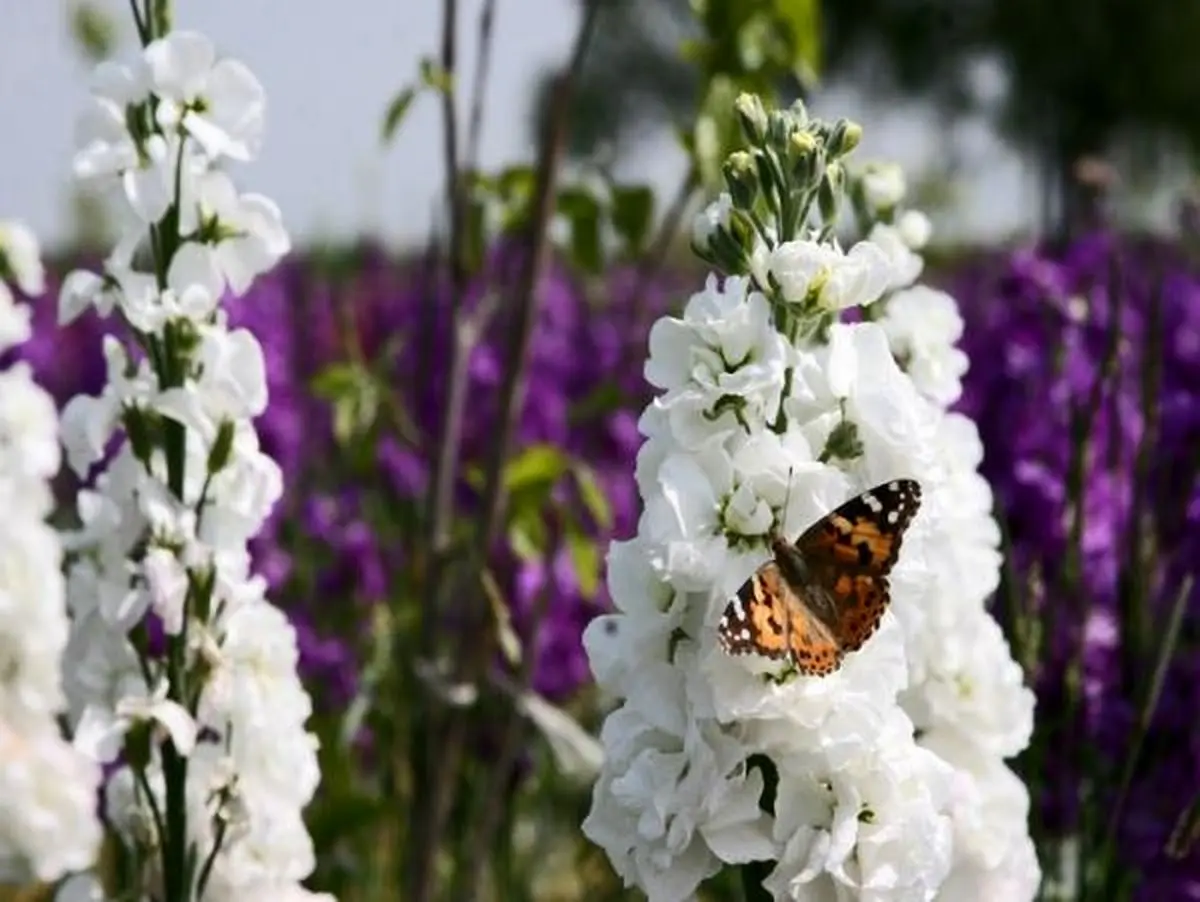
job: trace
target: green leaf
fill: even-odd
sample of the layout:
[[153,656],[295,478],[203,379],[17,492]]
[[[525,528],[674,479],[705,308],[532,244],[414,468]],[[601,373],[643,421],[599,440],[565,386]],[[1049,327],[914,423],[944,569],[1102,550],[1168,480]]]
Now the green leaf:
[[652,224],[654,205],[654,197],[652,189],[644,185],[613,187],[612,218],[614,228],[632,254],[639,253],[644,247]]
[[380,389],[373,374],[363,366],[352,362],[332,364],[318,374],[312,381],[313,394],[332,405],[334,437],[343,445],[370,430],[377,418],[381,399]]
[[528,222],[536,186],[536,174],[531,166],[513,166],[501,172],[496,181],[495,195],[502,205],[501,222],[501,230],[509,234],[521,228]]
[[409,86],[398,91],[389,102],[384,115],[381,132],[381,141],[385,146],[390,143],[417,94],[416,88]]
[[447,93],[453,89],[453,76],[444,69],[430,57],[424,57],[420,62],[419,72],[422,83],[426,86],[441,93]]
[[482,265],[485,252],[486,239],[487,205],[485,200],[477,195],[469,198],[466,208],[463,255],[468,272],[477,272]]
[[630,402],[625,393],[615,382],[609,382],[598,387],[570,406],[568,415],[571,423],[583,423],[620,409]]
[[599,587],[599,578],[601,558],[596,541],[574,528],[570,528],[566,535],[567,550],[582,594],[586,599],[594,597]]
[[724,76],[717,76],[711,81],[695,121],[692,137],[693,161],[705,187],[714,191],[719,190],[723,182],[721,167],[728,154],[738,145],[740,130],[732,107],[740,89],[734,80]]
[[776,16],[782,26],[781,31],[789,34],[792,50],[790,63],[794,74],[808,88],[816,85],[821,64],[821,47],[820,43],[821,21],[819,0],[774,0]]
[[600,231],[600,203],[593,194],[581,188],[569,187],[560,192],[557,201],[558,210],[570,223],[570,255],[572,263],[590,273],[600,272],[603,261]]
[[481,580],[494,622],[497,640],[501,651],[508,663],[513,666],[520,665],[523,655],[522,643],[512,624],[511,609],[491,571],[485,567],[481,573]]
[[505,469],[504,480],[507,491],[512,495],[526,494],[532,491],[548,493],[553,486],[569,469],[569,460],[561,450],[550,444],[535,444],[524,449],[509,462]]
[[585,462],[577,460],[571,468],[582,500],[591,517],[601,530],[611,529],[613,518],[609,500],[601,487],[594,469]]
[[113,17],[96,3],[83,2],[74,6],[70,13],[70,27],[72,37],[82,53],[90,63],[96,64],[112,56],[118,40],[117,29]]
[[537,509],[526,508],[513,516],[508,527],[508,539],[510,547],[515,555],[523,561],[529,563],[538,562],[544,559],[549,544],[544,521]]

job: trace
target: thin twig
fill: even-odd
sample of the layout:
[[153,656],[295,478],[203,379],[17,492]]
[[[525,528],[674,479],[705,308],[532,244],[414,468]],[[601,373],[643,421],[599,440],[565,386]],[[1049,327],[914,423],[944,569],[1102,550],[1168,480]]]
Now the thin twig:
[[[444,0],[441,41],[443,148],[449,227],[447,257],[451,311],[451,337],[448,350],[446,404],[434,446],[436,451],[426,509],[426,546],[418,561],[430,596],[437,599],[444,579],[454,516],[454,488],[460,451],[468,378],[469,350],[463,347],[460,329],[467,278],[464,256],[464,208],[458,144],[456,97],[456,44],[458,0]],[[413,822],[408,835],[408,852],[397,856],[413,902],[426,902],[433,888],[433,874],[440,830],[429,829],[439,821],[437,787],[437,756],[433,703],[425,708],[424,731],[415,729],[410,745],[416,787]],[[433,659],[439,605],[432,604],[422,607],[419,631],[419,656]],[[400,642],[393,642],[394,665],[398,672],[411,663],[412,657]]]
[[487,77],[490,66],[496,4],[496,0],[484,0],[479,17],[478,36],[479,47],[472,92],[465,157],[465,167],[468,172],[474,171],[478,165]]
[[507,805],[503,790],[520,751],[524,717],[520,708],[521,699],[530,688],[535,674],[536,657],[542,626],[549,609],[551,588],[547,583],[538,595],[531,612],[529,632],[523,644],[520,666],[515,683],[516,689],[499,730],[501,736],[495,761],[485,777],[483,789],[475,794],[476,804],[482,808],[482,816],[468,821],[470,833],[465,848],[470,854],[462,885],[471,889],[466,894],[454,893],[453,898],[478,899],[483,897],[483,882],[489,857],[483,850],[491,849],[493,839]]
[[[436,571],[439,558],[448,547],[453,516],[453,492],[461,441],[467,372],[465,354],[457,335],[468,274],[464,257],[464,203],[458,146],[455,75],[456,56],[457,0],[444,0],[441,61],[445,83],[442,94],[444,163],[446,172],[446,201],[449,215],[448,264],[454,332],[449,351],[449,389],[446,407],[435,446],[438,450],[429,502],[429,538],[432,555],[431,566]],[[423,625],[423,639],[430,639],[430,633]]]
[[[532,218],[529,224],[527,249],[517,284],[513,339],[500,395],[501,407],[499,430],[486,470],[482,523],[476,537],[479,561],[470,561],[464,570],[477,571],[503,523],[505,496],[503,473],[511,452],[526,390],[528,353],[539,304],[537,288],[549,256],[549,228],[554,208],[556,181],[564,143],[571,90],[593,32],[599,1],[591,0],[587,3],[567,71],[557,80],[553,108],[539,156]],[[440,843],[453,802],[466,740],[470,712],[451,711],[445,733],[431,731],[430,742],[436,744],[437,768],[431,768],[413,846],[420,846],[408,897],[413,902],[427,902],[432,891],[431,864]],[[476,683],[490,660],[492,646],[485,605],[476,604],[475,581],[470,572],[463,572],[460,585],[471,587],[465,624],[459,632],[465,647],[457,659],[465,662],[460,681]],[[443,601],[450,597],[454,574],[446,571],[438,582],[430,610],[441,610]]]
[[1139,763],[1145,740],[1154,717],[1174,654],[1187,605],[1194,585],[1193,574],[1188,574],[1184,578],[1172,605],[1161,641],[1147,692],[1135,728],[1133,744],[1126,757],[1116,800],[1109,820],[1100,861],[1107,877],[1111,877],[1112,857],[1118,832],[1131,786]]

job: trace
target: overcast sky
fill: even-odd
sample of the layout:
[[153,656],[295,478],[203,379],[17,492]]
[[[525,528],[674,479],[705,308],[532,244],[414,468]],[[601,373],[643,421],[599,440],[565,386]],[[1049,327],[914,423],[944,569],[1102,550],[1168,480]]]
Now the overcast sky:
[[[438,52],[440,0],[176,0],[176,25],[206,32],[221,53],[239,58],[253,69],[268,91],[266,143],[260,160],[237,171],[241,187],[267,194],[278,202],[296,240],[380,233],[393,243],[418,240],[428,230],[433,199],[441,180],[439,109],[430,97],[415,105],[391,148],[379,148],[379,122],[389,96],[414,76],[420,57]],[[69,169],[74,118],[85,102],[87,69],[70,40],[67,23],[68,0],[0,0],[0,217],[24,218],[51,247],[69,233]],[[500,165],[528,158],[526,115],[530,90],[543,66],[565,59],[577,17],[575,0],[499,0],[483,149],[484,165]],[[1006,233],[1030,221],[1036,210],[1032,182],[1018,161],[979,128],[967,127],[956,138],[970,166],[959,186],[960,207],[949,227],[975,234]],[[817,111],[827,116],[846,115],[863,123],[867,134],[857,156],[897,159],[915,172],[939,159],[946,140],[931,119],[912,109],[893,110],[885,117],[851,93],[835,92],[820,98]],[[665,191],[676,185],[683,159],[664,135],[626,166],[626,174],[644,178]],[[462,0],[462,59],[473,60],[478,0]],[[134,46],[128,4],[122,0],[101,0],[97,5],[116,14],[127,50]]]

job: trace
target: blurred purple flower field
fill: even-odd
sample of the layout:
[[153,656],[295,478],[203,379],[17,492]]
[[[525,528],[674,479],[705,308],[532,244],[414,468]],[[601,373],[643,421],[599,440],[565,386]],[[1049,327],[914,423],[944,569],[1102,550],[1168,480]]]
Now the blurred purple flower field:
[[[1200,585],[1185,581],[1200,569],[1200,284],[1196,266],[1179,246],[1098,233],[1058,248],[1048,246],[984,258],[954,271],[947,284],[962,306],[966,329],[962,346],[972,361],[960,407],[979,423],[985,450],[983,470],[996,492],[1011,547],[1007,584],[997,602],[1038,693],[1037,734],[1022,770],[1038,803],[1033,822],[1042,836],[1089,834],[1093,850],[1118,814],[1120,826],[1112,838],[1119,861],[1141,874],[1136,899],[1200,899],[1200,864],[1196,853],[1177,861],[1165,853],[1176,821],[1200,783]],[[1152,684],[1161,677],[1160,695],[1138,755],[1136,737]],[[1182,604],[1178,639],[1156,673],[1174,605]]]
[[[1200,270],[1179,246],[1096,234],[1068,245],[990,252],[946,267],[935,278],[959,299],[967,329],[962,346],[972,360],[959,408],[977,420],[985,447],[984,473],[994,486],[1012,553],[996,609],[1036,687],[1038,721],[1033,745],[1018,765],[1035,798],[1034,831],[1039,840],[1082,835],[1096,853],[1115,810],[1122,810],[1114,841],[1118,860],[1138,875],[1137,899],[1200,899],[1200,851],[1172,859],[1163,849],[1200,780],[1200,590],[1192,585],[1144,742],[1127,776],[1138,724],[1158,676],[1161,646],[1181,588],[1200,565]],[[265,448],[283,467],[286,494],[253,548],[257,567],[298,629],[303,670],[320,707],[343,709],[359,692],[373,611],[383,603],[421,604],[404,596],[411,532],[419,527],[438,420],[446,404],[445,357],[450,336],[448,297],[417,261],[399,264],[368,248],[335,260],[294,255],[229,305],[232,324],[250,327],[263,343],[271,404],[257,424]],[[534,555],[511,533],[491,563],[520,635],[538,627],[532,687],[552,700],[569,701],[589,679],[580,633],[606,602],[600,563],[609,538],[632,535],[638,517],[634,462],[641,441],[635,418],[651,396],[640,371],[650,322],[684,297],[665,280],[646,287],[634,272],[615,272],[593,286],[557,267],[547,278],[532,347],[528,396],[520,419],[519,448],[554,447],[592,474],[610,516],[601,516],[564,481],[536,515],[542,529]],[[59,266],[35,312],[35,338],[21,352],[60,404],[78,392],[98,392],[105,376],[97,332],[107,327],[90,314],[65,330],[54,325]],[[464,460],[481,462],[495,434],[503,318],[471,355]],[[355,373],[372,376],[374,418],[349,438],[327,396]],[[511,259],[498,253],[466,302],[476,305],[510,278]],[[460,509],[469,515],[478,501],[469,480],[457,487]],[[584,555],[565,521],[580,522],[592,550]]]

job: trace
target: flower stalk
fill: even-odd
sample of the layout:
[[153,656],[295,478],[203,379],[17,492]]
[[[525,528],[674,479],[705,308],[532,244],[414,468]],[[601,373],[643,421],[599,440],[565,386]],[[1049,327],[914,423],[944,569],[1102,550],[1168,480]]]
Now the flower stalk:
[[[285,617],[264,598],[264,581],[250,573],[247,545],[283,491],[279,466],[261,451],[252,421],[267,405],[263,350],[251,331],[228,328],[221,296],[241,293],[290,248],[278,208],[267,197],[238,193],[222,164],[252,159],[261,141],[265,97],[257,79],[239,62],[219,58],[203,35],[170,30],[170,4],[157,2],[132,7],[145,45],[132,65],[102,64],[96,73],[93,106],[83,119],[76,175],[118,186],[127,225],[101,276],[80,270],[67,277],[59,299],[60,322],[70,322],[88,307],[118,318],[125,341],[105,336],[108,383],[100,396],[76,395],[63,410],[63,439],[72,469],[88,485],[78,497],[81,528],[67,536],[75,652],[84,663],[69,688],[76,745],[98,762],[115,766],[106,786],[106,813],[131,869],[122,869],[117,895],[148,892],[164,902],[197,902],[255,891],[310,897],[297,883],[313,869],[313,850],[301,814],[319,780],[313,738],[303,727],[312,706],[297,678],[295,635]],[[268,745],[286,771],[262,756]]]

